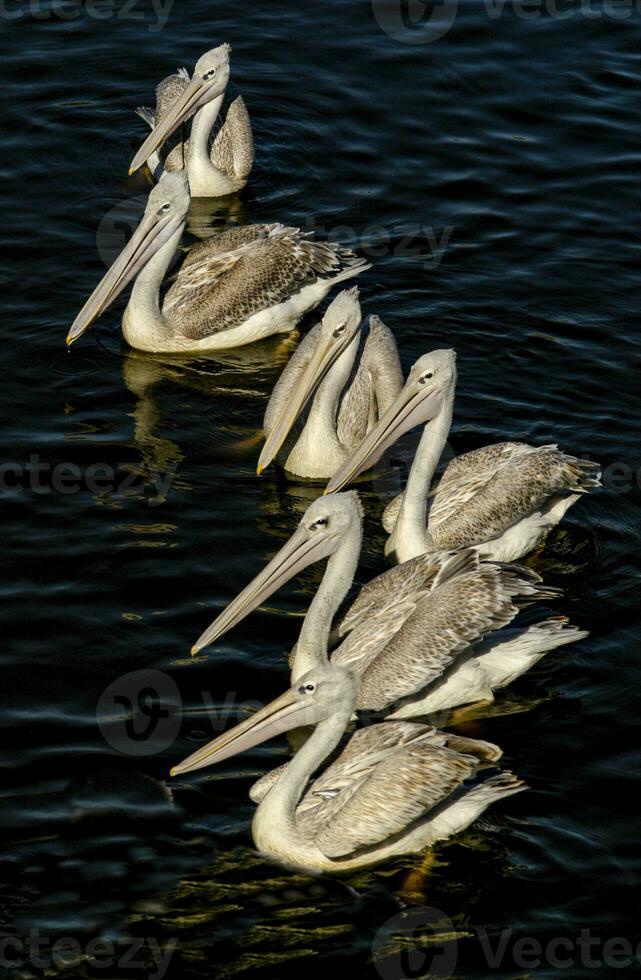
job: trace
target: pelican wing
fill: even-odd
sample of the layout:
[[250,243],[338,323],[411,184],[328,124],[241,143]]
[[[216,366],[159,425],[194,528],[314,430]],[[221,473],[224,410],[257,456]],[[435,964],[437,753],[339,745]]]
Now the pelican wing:
[[[429,515],[430,527],[437,526],[457,511],[457,509],[469,500],[491,479],[503,464],[520,455],[522,451],[531,449],[526,444],[514,443],[502,443],[481,448],[454,458],[448,465],[441,479],[433,482],[428,497],[428,504],[426,510]],[[404,497],[403,492],[392,499],[383,512],[381,522],[384,529],[388,534],[392,533],[396,524]]]
[[[500,753],[496,746],[471,740],[459,740],[425,725],[390,722],[364,729],[354,735],[341,755],[312,785],[304,799],[307,808],[297,813],[301,829],[312,837],[325,855],[334,858],[345,856],[364,847],[373,846],[401,832],[451,796],[479,767],[482,760],[494,760]],[[321,797],[320,802],[314,806],[308,802],[314,796]],[[476,750],[469,754],[459,749],[473,746]]]
[[[425,724],[401,721],[391,721],[355,731],[336,760],[328,765],[322,774],[313,781],[297,807],[297,818],[304,814],[311,822],[323,819],[323,804],[335,796],[338,789],[344,788],[362,775],[370,772],[387,750],[426,731]],[[262,775],[250,788],[250,799],[258,804],[288,767],[289,761]]]
[[241,180],[246,180],[250,173],[254,162],[254,144],[250,118],[243,98],[239,95],[231,104],[227,113],[224,124],[220,128],[212,144],[211,151],[211,161],[222,172],[231,177]]
[[[479,561],[476,552],[463,552],[450,561],[440,573],[430,592],[419,599],[414,610],[374,657],[369,659],[363,671],[357,709],[380,711],[424,689],[444,675],[458,657],[485,634],[508,624],[518,612],[517,600],[537,595],[539,578],[529,570]],[[456,558],[466,560],[457,566]]]
[[367,336],[361,353],[355,363],[351,378],[345,388],[340,402],[337,420],[337,435],[341,444],[349,449],[355,448],[399,394],[403,385],[403,378],[396,340],[391,330],[376,316],[370,316]]
[[181,97],[190,80],[189,72],[184,68],[179,68],[176,73],[168,76],[160,82],[156,88],[156,100],[155,123],[159,123],[162,119],[173,106],[177,99]]
[[332,634],[333,643],[348,635],[358,627],[367,624],[372,616],[383,611],[391,604],[413,599],[430,590],[439,571],[451,555],[444,553],[434,553],[418,556],[391,568],[376,577],[362,587],[354,601],[339,621]]
[[384,510],[381,519],[381,523],[385,531],[389,534],[393,533],[400,511],[404,498],[404,493],[400,493],[390,501]]
[[[219,275],[222,257],[217,236],[200,244],[196,253],[185,262],[165,297],[163,314],[179,322],[180,332],[187,338],[197,340],[240,325],[250,317],[283,303],[306,286],[326,277],[331,278],[347,268],[360,266],[362,262],[349,250],[334,244],[310,241],[299,229],[275,225],[254,226],[258,231],[251,233],[251,239],[231,249],[225,259],[231,266]],[[233,229],[239,236],[243,238],[243,229]]]
[[448,466],[439,484],[429,512],[429,529],[436,547],[454,548],[493,540],[546,504],[552,498],[561,494],[584,492],[595,484],[596,465],[562,453],[554,444],[535,448],[514,442],[487,447],[459,457]]

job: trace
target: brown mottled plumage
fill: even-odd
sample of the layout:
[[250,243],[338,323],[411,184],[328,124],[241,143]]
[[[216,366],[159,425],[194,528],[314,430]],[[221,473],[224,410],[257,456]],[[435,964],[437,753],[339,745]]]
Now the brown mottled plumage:
[[475,549],[419,556],[385,572],[366,585],[341,619],[340,610],[352,584],[362,541],[362,510],[356,492],[322,496],[309,505],[296,530],[275,556],[207,628],[192,648],[195,653],[212,643],[308,565],[329,558],[327,567],[308,609],[289,663],[294,682],[314,666],[328,663],[357,677],[360,685],[354,702],[358,711],[381,713],[398,718],[413,717],[487,697],[524,671],[549,649],[577,640],[582,634],[563,623],[540,629],[529,627],[504,637],[503,631],[525,605],[559,596],[557,589],[545,587],[536,573],[521,566],[484,561]]
[[[497,538],[519,521],[541,508],[559,494],[582,493],[594,486],[598,465],[563,453],[555,444],[537,447],[523,443],[505,442],[485,446],[456,457],[449,463],[440,480],[431,490],[427,500],[426,517],[435,548],[444,550],[470,546]],[[405,494],[400,494],[387,505],[382,518],[383,528],[392,534]]]
[[597,466],[563,453],[556,445],[534,447],[521,443],[504,443],[479,449],[453,460],[446,469],[430,507],[430,518],[434,525],[430,530],[437,548],[460,547],[497,538],[517,522],[537,510],[558,493],[581,493],[585,491],[584,480],[593,478]]
[[144,214],[129,241],[81,309],[69,331],[67,342],[72,343],[106,310],[131,281],[134,285],[122,319],[123,337],[135,349],[157,352],[196,352],[237,347],[292,330],[305,314],[316,307],[336,284],[359,274],[370,265],[342,246],[315,241],[297,229],[276,225],[258,225],[232,228],[196,245],[185,257],[170,285],[165,278],[179,252],[191,202],[190,183],[185,170],[164,175],[150,192]]
[[331,279],[345,270],[356,270],[364,264],[350,250],[335,244],[312,241],[300,229],[276,225],[252,225],[230,229],[196,245],[188,254],[175,280],[167,292],[163,306],[163,315],[180,322],[182,335],[192,339],[199,339],[238,326],[253,315],[284,302],[293,294],[322,279]]
[[358,445],[370,428],[391,403],[404,383],[396,341],[392,332],[378,316],[372,315],[369,319],[369,324],[362,347],[353,369],[351,377],[341,397],[336,427],[339,442],[348,448]]
[[430,810],[445,803],[485,764],[498,761],[502,750],[490,743],[448,735],[429,726],[408,722],[389,722],[364,728],[354,733],[339,756],[310,786],[297,809],[296,816],[299,831],[315,840],[327,857],[341,857],[385,840],[419,819],[429,819]]
[[[435,574],[432,566],[421,556],[383,574],[377,585],[364,600],[360,598],[361,618],[348,611],[345,619],[353,624],[348,636],[332,654],[331,662],[357,671],[362,679],[356,708],[376,712],[384,711],[405,698],[427,689],[449,671],[459,658],[469,654],[474,643],[484,636],[509,624],[516,616],[522,603],[545,597],[547,591],[539,587],[540,578],[529,570],[480,561],[477,552],[467,551],[454,556],[437,555],[439,566]],[[399,590],[390,587],[393,579]],[[363,614],[366,603],[370,610]]]
[[[459,553],[437,553],[420,556],[387,570],[362,587],[354,602],[339,619],[331,635],[331,663],[356,672],[361,679],[356,708],[363,712],[388,713],[403,701],[422,692],[427,693],[473,653],[475,644],[484,639],[489,644],[500,642],[502,628],[512,622],[524,604],[556,596],[558,591],[542,586],[540,577],[530,569],[482,561],[474,550],[466,550]],[[299,644],[289,654],[289,667],[294,668]]]
[[250,117],[243,97],[239,96],[232,101],[226,114],[224,122],[217,132],[211,147],[211,158],[214,165],[223,173],[244,183],[249,175],[254,164],[254,145]]

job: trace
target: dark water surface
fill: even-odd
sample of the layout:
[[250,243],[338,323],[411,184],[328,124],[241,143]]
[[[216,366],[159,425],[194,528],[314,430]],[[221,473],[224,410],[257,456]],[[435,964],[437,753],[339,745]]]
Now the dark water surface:
[[[4,397],[2,439],[5,485],[2,495],[3,592],[0,930],[19,944],[2,948],[8,976],[154,976],[153,941],[174,950],[166,976],[316,978],[338,969],[362,976],[549,977],[566,963],[565,976],[618,976],[640,967],[599,964],[607,938],[639,939],[639,793],[641,789],[639,609],[639,237],[641,16],[616,19],[613,4],[571,5],[532,18],[462,2],[448,32],[426,44],[409,27],[400,40],[384,32],[367,2],[224,4],[216,0],[176,2],[162,31],[150,3],[137,3],[146,21],[123,14],[98,20],[92,7],[33,2],[2,4],[1,211]],[[217,357],[183,360],[133,353],[119,339],[120,304],[68,354],[63,346],[67,328],[144,203],[145,180],[125,173],[144,128],[132,113],[161,77],[224,39],[233,44],[233,79],[248,101],[258,146],[252,183],[240,201],[195,204],[190,230],[197,235],[227,219],[300,223],[376,250],[375,266],[361,278],[365,310],[381,314],[397,334],[405,367],[428,348],[455,346],[461,379],[451,444],[455,452],[503,438],[551,442],[604,463],[608,487],[579,505],[534,564],[567,592],[556,608],[592,632],[589,639],[552,655],[460,730],[498,742],[532,790],[498,805],[464,836],[438,848],[432,861],[410,858],[340,882],[292,873],[255,855],[249,831],[251,778],[287,757],[286,742],[271,744],[204,774],[167,785],[168,768],[212,734],[220,712],[279,694],[288,677],[284,659],[321,570],[310,573],[193,662],[188,653],[192,641],[288,534],[319,487],[287,482],[276,470],[254,477],[263,405],[293,346],[286,338]],[[50,969],[19,953],[31,929],[50,944],[63,937],[84,954],[91,939],[144,938],[143,964],[100,969],[82,960]],[[419,912],[415,959],[381,928],[403,909],[440,909],[460,939],[438,966],[443,929]],[[384,568],[378,514],[395,481],[384,471],[363,488],[368,515],[361,581]],[[139,741],[118,742],[118,696],[151,707]],[[514,960],[517,938],[565,941],[543,959]],[[507,950],[498,966],[487,961],[482,929],[495,947],[503,929]],[[170,711],[158,720],[144,690],[156,684]],[[379,19],[395,30],[399,10],[376,0]],[[67,479],[52,489],[52,467],[65,463]],[[599,942],[584,951],[582,929]],[[207,714],[207,693],[219,712]]]

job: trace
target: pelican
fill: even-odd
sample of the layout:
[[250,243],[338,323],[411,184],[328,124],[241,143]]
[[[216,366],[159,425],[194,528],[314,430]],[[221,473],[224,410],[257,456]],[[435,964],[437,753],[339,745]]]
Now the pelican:
[[[192,79],[184,68],[164,79],[156,88],[156,108],[140,107],[136,112],[153,130],[136,154],[130,166],[130,175],[146,162],[155,178],[159,179],[163,172],[186,168],[192,197],[218,197],[237,192],[245,186],[254,162],[254,147],[250,118],[241,95],[230,104],[224,122],[214,138],[213,132],[220,115],[230,74],[230,45],[224,44],[205,53],[196,63]],[[183,139],[175,133],[193,116],[190,137]]]
[[150,193],[143,218],[133,236],[76,317],[66,340],[71,345],[111,304],[132,279],[136,280],[122,321],[123,335],[131,347],[150,352],[194,353],[241,346],[277,333],[290,331],[306,313],[320,303],[334,285],[369,269],[369,264],[338,244],[312,241],[298,229],[277,224],[234,226],[195,245],[188,253],[161,304],[160,292],[164,277],[177,252],[191,201],[188,181],[184,171],[165,174]]
[[326,663],[332,645],[331,664],[355,671],[361,677],[356,710],[397,718],[415,717],[481,700],[492,701],[495,689],[503,687],[531,667],[547,651],[588,635],[569,625],[565,617],[555,617],[531,626],[504,630],[516,616],[521,605],[558,595],[556,590],[543,589],[539,576],[527,568],[483,562],[475,550],[420,556],[385,572],[366,585],[331,635],[333,622],[352,584],[362,544],[362,509],[355,491],[317,498],[309,507],[291,538],[246,588],[223,611],[192,647],[195,654],[229,630],[304,568],[329,557],[324,576],[305,617],[299,638],[290,660],[293,684],[308,670]]
[[358,289],[354,287],[338,294],[328,307],[321,321],[309,332],[288,363],[273,391],[265,413],[264,428],[267,439],[259,458],[258,475],[279,452],[306,406],[311,402],[307,415],[284,454],[284,469],[294,475],[307,478],[326,479],[332,476],[399,394],[404,382],[397,347],[393,334],[378,317],[372,316],[364,330]]
[[532,551],[582,495],[600,484],[597,464],[565,454],[555,444],[534,447],[524,443],[507,442],[490,445],[459,456],[448,465],[434,493],[430,494],[430,485],[451,428],[456,380],[456,356],[454,350],[436,350],[419,358],[411,370],[402,392],[352,455],[328,483],[326,493],[338,491],[371,465],[410,428],[426,422],[403,495],[391,504],[384,515],[385,529],[390,533],[385,552],[401,563],[420,554],[474,546],[484,558],[512,563]]
[[358,697],[358,680],[352,671],[327,663],[304,674],[287,692],[173,768],[173,777],[228,759],[286,731],[308,725],[317,727],[293,759],[252,794],[261,798],[251,826],[255,847],[267,856],[307,870],[322,872],[349,872],[395,856],[415,852],[467,828],[494,801],[526,789],[525,783],[507,771],[488,775],[479,771],[500,759],[501,749],[490,743],[451,735],[421,724],[405,722],[385,722],[356,731],[337,760],[308,786],[311,777],[339,744],[353,712]]

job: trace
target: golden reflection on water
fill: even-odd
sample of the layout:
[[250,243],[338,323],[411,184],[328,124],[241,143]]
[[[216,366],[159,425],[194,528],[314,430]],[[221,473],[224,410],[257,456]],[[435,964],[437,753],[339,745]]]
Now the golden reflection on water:
[[[146,904],[155,911],[132,915],[130,922],[132,932],[149,934],[151,928],[177,940],[181,961],[196,976],[222,978],[261,974],[280,965],[301,963],[333,952],[360,948],[365,961],[371,963],[404,948],[423,948],[472,935],[468,911],[482,896],[483,888],[496,885],[496,879],[509,875],[510,869],[503,846],[494,834],[472,829],[453,842],[340,879],[309,874],[268,861],[252,849],[242,846],[218,854],[211,863],[188,875],[154,903]],[[410,935],[394,928],[383,946],[373,942],[377,931],[401,910],[425,906],[444,909],[449,931],[439,932],[432,928]],[[486,821],[487,829],[496,832],[496,825]]]

